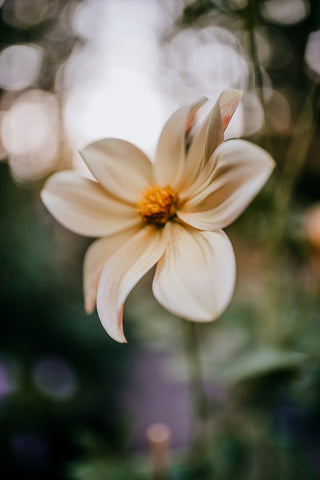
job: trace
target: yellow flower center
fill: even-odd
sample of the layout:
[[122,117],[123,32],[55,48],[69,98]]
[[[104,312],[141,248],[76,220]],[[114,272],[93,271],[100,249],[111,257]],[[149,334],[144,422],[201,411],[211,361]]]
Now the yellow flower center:
[[141,197],[136,204],[139,213],[144,221],[149,224],[155,224],[161,226],[165,224],[170,219],[175,216],[176,204],[178,197],[176,193],[169,186],[163,187],[153,184],[141,192]]

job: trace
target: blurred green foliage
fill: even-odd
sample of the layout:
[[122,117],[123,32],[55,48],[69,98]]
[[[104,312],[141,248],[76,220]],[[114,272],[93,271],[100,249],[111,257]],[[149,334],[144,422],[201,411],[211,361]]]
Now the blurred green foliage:
[[[175,19],[173,35],[186,28],[198,31],[208,25],[228,26],[240,21],[239,36],[261,25],[268,36],[274,55],[265,69],[273,87],[283,92],[290,106],[291,127],[279,134],[272,127],[272,119],[278,109],[265,102],[266,126],[251,138],[270,150],[279,164],[273,179],[240,220],[229,229],[239,260],[239,285],[231,306],[217,323],[201,326],[202,357],[209,396],[212,383],[220,395],[211,395],[210,452],[206,462],[179,449],[172,453],[171,480],[237,479],[242,480],[315,480],[319,478],[320,374],[319,343],[320,339],[319,252],[307,239],[304,229],[305,209],[319,199],[319,87],[306,66],[304,56],[310,33],[320,29],[320,7],[317,1],[299,2],[310,9],[301,21],[290,24],[268,19],[264,12],[271,1],[222,1],[198,0],[194,2],[184,2]],[[66,231],[51,219],[39,201],[40,184],[16,185],[11,177],[9,166],[4,162],[0,166],[1,229],[0,242],[1,308],[0,362],[0,471],[3,478],[94,480],[143,480],[151,477],[147,452],[138,452],[130,442],[133,421],[121,407],[120,400],[137,350],[165,351],[167,358],[167,375],[178,384],[186,380],[178,321],[158,307],[143,285],[137,288],[126,307],[129,346],[118,345],[107,337],[96,315],[88,317],[83,312],[81,289],[81,263],[88,242]],[[53,92],[56,72],[80,40],[70,27],[72,13],[79,1],[53,2],[50,10],[37,10],[42,2],[30,1],[30,24],[19,23],[13,13],[19,2],[8,0],[2,3],[0,24],[2,49],[11,44],[37,42],[43,45],[46,53],[37,86]],[[251,72],[249,89],[260,94],[263,86],[258,52],[255,58],[249,46],[246,51]],[[291,46],[292,54],[287,62],[279,60],[280,51],[286,56],[286,40]],[[292,149],[294,138],[298,138],[298,148]]]
[[[123,448],[123,439],[120,414],[116,404],[116,394],[129,351],[107,338],[96,315],[92,318],[86,316],[83,310],[81,294],[81,263],[70,257],[70,252],[66,252],[60,258],[56,240],[61,234],[64,238],[66,248],[75,248],[75,242],[79,242],[79,253],[85,251],[82,240],[72,238],[68,245],[68,237],[60,226],[53,225],[40,203],[38,189],[17,189],[10,178],[7,166],[3,163],[0,167],[1,203],[6,205],[1,218],[2,232],[0,244],[1,274],[1,312],[0,363],[9,369],[8,394],[0,399],[0,447],[1,469],[7,475],[13,472],[25,478],[61,478],[68,462],[81,454],[84,450],[80,440],[85,432],[102,439],[111,450],[117,451]],[[74,379],[73,389],[65,395],[60,390],[65,380],[67,388],[70,377],[65,378],[50,379],[50,369],[45,373],[49,378],[36,382],[35,367],[48,359],[66,364]],[[5,378],[1,378],[0,390],[6,387]],[[43,216],[48,217],[45,222],[40,221]]]

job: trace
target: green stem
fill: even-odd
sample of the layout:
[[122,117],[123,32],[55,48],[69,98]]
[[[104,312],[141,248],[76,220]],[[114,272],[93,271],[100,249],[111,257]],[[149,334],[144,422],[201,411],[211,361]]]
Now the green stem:
[[[282,277],[283,247],[285,235],[285,230],[293,192],[297,181],[301,173],[316,126],[312,121],[316,103],[319,102],[319,79],[317,79],[310,93],[308,100],[304,105],[295,127],[295,133],[285,156],[282,174],[275,191],[273,211],[274,215],[272,225],[270,224],[269,234],[267,243],[268,247],[266,271],[267,294],[267,304],[264,310],[267,317],[263,319],[263,323],[266,327],[260,330],[263,336],[262,340],[274,345],[282,343],[286,334],[280,331],[279,322],[283,300],[280,289]],[[267,150],[273,153],[271,132],[268,117],[266,113],[266,105],[263,87],[263,79],[259,63],[255,33],[257,0],[249,0],[247,11],[247,26],[249,38],[249,51],[253,67],[255,84],[258,90],[259,97],[265,116],[265,131],[267,135],[264,141]]]
[[206,458],[208,447],[208,434],[207,430],[208,414],[208,401],[205,390],[201,362],[199,347],[199,342],[197,329],[197,325],[193,322],[183,320],[184,338],[184,342],[188,371],[190,390],[193,408],[193,418],[195,434],[195,448]]
[[293,191],[297,180],[301,173],[316,127],[314,120],[314,105],[316,105],[319,98],[320,91],[320,84],[315,83],[311,90],[308,98],[301,112],[296,125],[296,134],[293,138],[291,143],[288,148],[285,159],[281,182],[276,193],[276,208],[278,225],[277,232],[279,238],[281,239],[284,233],[284,229]]
[[272,145],[270,135],[269,137],[270,131],[269,122],[266,110],[266,103],[264,91],[263,86],[263,77],[258,56],[257,44],[255,36],[256,17],[257,15],[256,0],[250,0],[248,4],[247,11],[247,16],[246,20],[249,39],[249,53],[253,67],[254,79],[251,85],[251,90],[257,89],[258,96],[264,115],[264,127],[266,135],[267,135],[264,141],[265,145],[264,145],[267,150],[272,152]]
[[280,288],[281,283],[284,246],[286,227],[293,194],[297,181],[301,174],[316,127],[314,120],[315,113],[320,96],[320,85],[315,83],[306,101],[295,126],[295,134],[287,150],[284,160],[284,164],[280,179],[275,191],[274,204],[274,214],[273,223],[270,227],[270,232],[268,240],[269,249],[268,253],[267,278],[267,284],[269,292],[269,319],[267,323],[267,340],[274,344],[281,344],[286,338],[286,332],[280,330],[279,314],[281,313],[281,305],[283,302],[283,292]]
[[265,103],[264,97],[262,92],[263,80],[259,62],[254,30],[256,21],[256,0],[251,0],[248,5],[247,26],[248,31],[249,35],[249,48],[251,59],[253,65],[255,78],[255,85],[260,89],[259,94],[263,108]]

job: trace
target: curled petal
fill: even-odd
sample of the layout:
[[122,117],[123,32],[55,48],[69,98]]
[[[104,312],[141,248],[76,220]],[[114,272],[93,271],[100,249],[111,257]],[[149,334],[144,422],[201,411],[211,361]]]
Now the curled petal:
[[205,187],[185,203],[177,213],[180,219],[189,224],[202,230],[215,230],[219,228],[223,228],[233,222],[243,211],[260,190],[269,177],[275,165],[274,160],[266,151],[258,146],[243,140],[231,140],[222,144],[216,151],[211,160],[214,167],[212,177]]
[[141,221],[134,208],[112,197],[96,182],[83,178],[73,171],[62,171],[51,176],[46,183],[41,193],[41,197],[44,204],[57,221],[70,230],[81,235],[92,237],[106,236],[126,229],[138,224]]
[[101,273],[108,259],[125,243],[134,235],[138,232],[141,227],[137,226],[104,238],[99,239],[93,242],[89,247],[85,255],[83,267],[83,285],[85,305],[85,309],[87,313],[92,313],[95,307],[98,287]]
[[155,177],[157,183],[162,186],[169,185],[175,187],[178,179],[182,173],[184,167],[186,151],[186,136],[193,124],[196,114],[199,109],[205,102],[207,98],[203,98],[193,105],[184,107],[175,112],[169,119],[162,130],[159,140],[156,153],[156,157],[154,165]]
[[232,89],[228,89],[221,93],[218,101],[219,103],[220,113],[222,122],[223,130],[225,130],[229,124],[230,121],[236,109],[243,94],[243,92],[239,90]]
[[206,322],[214,320],[224,311],[231,299],[234,288],[235,278],[235,262],[233,250],[230,241],[223,231],[209,232],[202,232],[177,223],[170,223],[165,227],[166,241],[166,251],[158,263],[153,283],[153,293],[160,304],[174,314],[189,320],[200,322]]
[[189,149],[186,161],[186,166],[180,186],[180,188],[186,189],[193,184],[195,180],[206,165],[215,150],[224,140],[224,131],[228,125],[237,107],[242,95],[242,91],[229,89],[221,93],[218,100],[192,142]]
[[242,93],[238,90],[229,89],[222,92],[216,103],[191,143],[186,160],[186,167],[180,188],[182,187],[185,189],[192,184],[206,164],[215,150],[224,140],[224,131],[227,127],[239,103]]
[[142,229],[119,249],[116,252],[107,262],[103,270],[100,278],[97,299],[97,306],[98,314],[103,326],[109,335],[118,342],[123,343],[126,341],[123,331],[122,319],[124,302],[129,293],[141,278],[149,271],[162,255],[164,250],[164,243],[162,240],[162,230],[151,226],[147,226]]
[[80,153],[92,173],[98,181],[106,190],[120,199],[131,203],[135,203],[140,191],[153,182],[152,164],[148,157],[138,148],[134,145],[126,141],[112,138],[107,138],[95,142],[84,148]]

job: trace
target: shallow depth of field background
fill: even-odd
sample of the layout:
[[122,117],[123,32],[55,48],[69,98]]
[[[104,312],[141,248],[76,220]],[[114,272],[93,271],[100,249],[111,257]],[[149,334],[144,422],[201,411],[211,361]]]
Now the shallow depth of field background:
[[102,137],[117,137],[132,141],[152,157],[162,125],[174,110],[204,95],[210,97],[209,109],[222,90],[229,87],[244,90],[243,100],[226,132],[226,137],[243,137],[264,147],[273,155],[278,165],[270,181],[239,220],[227,230],[236,251],[238,274],[235,296],[224,315],[214,323],[199,326],[203,365],[212,414],[210,425],[212,457],[216,480],[271,480],[315,480],[320,477],[320,214],[317,209],[320,187],[319,85],[320,79],[320,3],[316,0],[31,0],[0,0],[0,187],[1,211],[0,258],[1,291],[0,356],[0,478],[84,480],[150,479],[146,429],[152,423],[163,422],[171,429],[171,478],[202,480],[184,460],[190,444],[190,403],[180,321],[162,309],[151,296],[150,274],[136,287],[126,303],[124,322],[128,345],[119,345],[107,336],[96,314],[86,316],[83,309],[82,286],[82,259],[90,241],[68,232],[52,219],[40,202],[39,192],[47,176],[60,169],[73,168],[89,175],[77,151],[88,143]]

